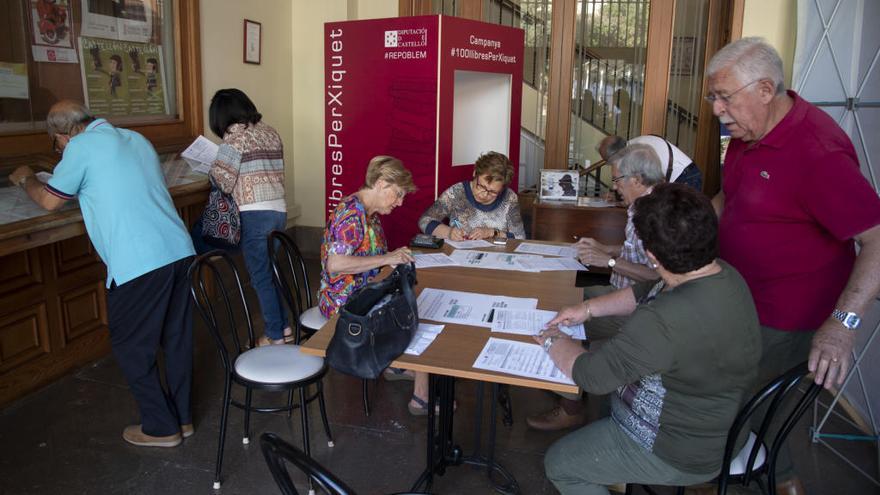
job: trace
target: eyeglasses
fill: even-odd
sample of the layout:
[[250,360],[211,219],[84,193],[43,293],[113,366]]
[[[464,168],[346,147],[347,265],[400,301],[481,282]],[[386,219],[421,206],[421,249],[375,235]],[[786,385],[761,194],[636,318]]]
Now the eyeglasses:
[[615,184],[628,177],[631,177],[628,175],[619,175],[621,176],[612,177],[611,182]]
[[720,101],[725,106],[729,104],[733,96],[735,95],[744,89],[762,80],[760,79],[756,79],[746,84],[728,95],[723,95],[709,94],[703,98],[712,105],[717,101]]
[[477,189],[483,193],[487,195],[492,197],[500,195],[501,190],[496,191],[488,188],[485,184],[480,183],[479,179],[475,179],[475,184]]

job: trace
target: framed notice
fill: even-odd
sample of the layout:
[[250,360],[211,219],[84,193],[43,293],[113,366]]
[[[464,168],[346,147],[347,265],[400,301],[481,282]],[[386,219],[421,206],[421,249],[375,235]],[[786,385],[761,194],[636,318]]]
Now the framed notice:
[[243,58],[245,63],[256,64],[261,64],[261,23],[245,19],[244,22],[244,53]]
[[577,171],[561,170],[548,170],[546,169],[541,171],[541,179],[540,198],[551,200],[567,200],[576,201],[578,194],[579,173]]

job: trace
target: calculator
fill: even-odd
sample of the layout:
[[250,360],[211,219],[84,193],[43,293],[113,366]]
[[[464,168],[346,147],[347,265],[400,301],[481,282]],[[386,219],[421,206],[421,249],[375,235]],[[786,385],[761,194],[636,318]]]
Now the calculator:
[[418,234],[414,236],[410,243],[411,248],[412,247],[435,249],[438,249],[442,247],[444,243],[443,239],[438,238],[431,235],[425,234]]

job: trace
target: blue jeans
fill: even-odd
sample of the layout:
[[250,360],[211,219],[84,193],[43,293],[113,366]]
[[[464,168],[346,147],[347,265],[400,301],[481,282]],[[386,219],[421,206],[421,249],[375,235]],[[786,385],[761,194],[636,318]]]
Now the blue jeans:
[[[263,318],[265,335],[274,340],[283,339],[283,329],[288,326],[286,313],[283,309],[281,297],[274,284],[267,244],[268,234],[274,230],[284,231],[286,226],[286,213],[269,210],[240,211],[241,229],[241,237],[238,249],[226,249],[231,252],[242,251],[252,286],[256,292]],[[224,248],[206,243],[202,237],[202,223],[200,218],[193,226],[191,233],[194,246],[199,255],[211,250]]]

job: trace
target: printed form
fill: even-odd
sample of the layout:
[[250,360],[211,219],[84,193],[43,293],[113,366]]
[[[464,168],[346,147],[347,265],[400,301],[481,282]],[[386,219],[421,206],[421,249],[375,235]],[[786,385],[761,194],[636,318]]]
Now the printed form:
[[456,250],[451,253],[450,257],[460,265],[469,267],[491,269],[511,270],[518,271],[538,271],[525,268],[517,261],[522,260],[535,260],[542,257],[535,255],[519,255],[501,252],[475,251]]
[[577,258],[577,250],[569,244],[570,245],[557,245],[522,242],[515,250],[515,252],[523,253],[536,254],[544,256],[556,256],[568,258]]
[[489,242],[484,240],[468,240],[458,241],[446,239],[445,242],[453,247],[457,249],[466,249],[487,247],[491,247],[494,245]]
[[[558,312],[538,309],[531,310],[527,309],[502,309],[496,311],[492,322],[491,331],[524,335],[536,335],[546,328],[547,323],[554,318]],[[585,330],[582,324],[570,326],[558,326],[559,330],[577,340],[586,340]]]
[[548,353],[539,345],[490,337],[473,365],[474,368],[498,372],[574,385],[575,383],[558,368],[552,361]]
[[459,264],[447,255],[442,253],[423,253],[419,254],[414,254],[416,269],[446,266],[456,266]]
[[219,146],[206,138],[200,135],[196,139],[188,148],[180,154],[196,172],[209,173],[211,166],[217,155]]
[[432,288],[425,288],[418,297],[417,304],[420,319],[490,328],[496,311],[509,308],[526,309],[536,309],[538,300],[534,298],[520,298],[436,289]]

